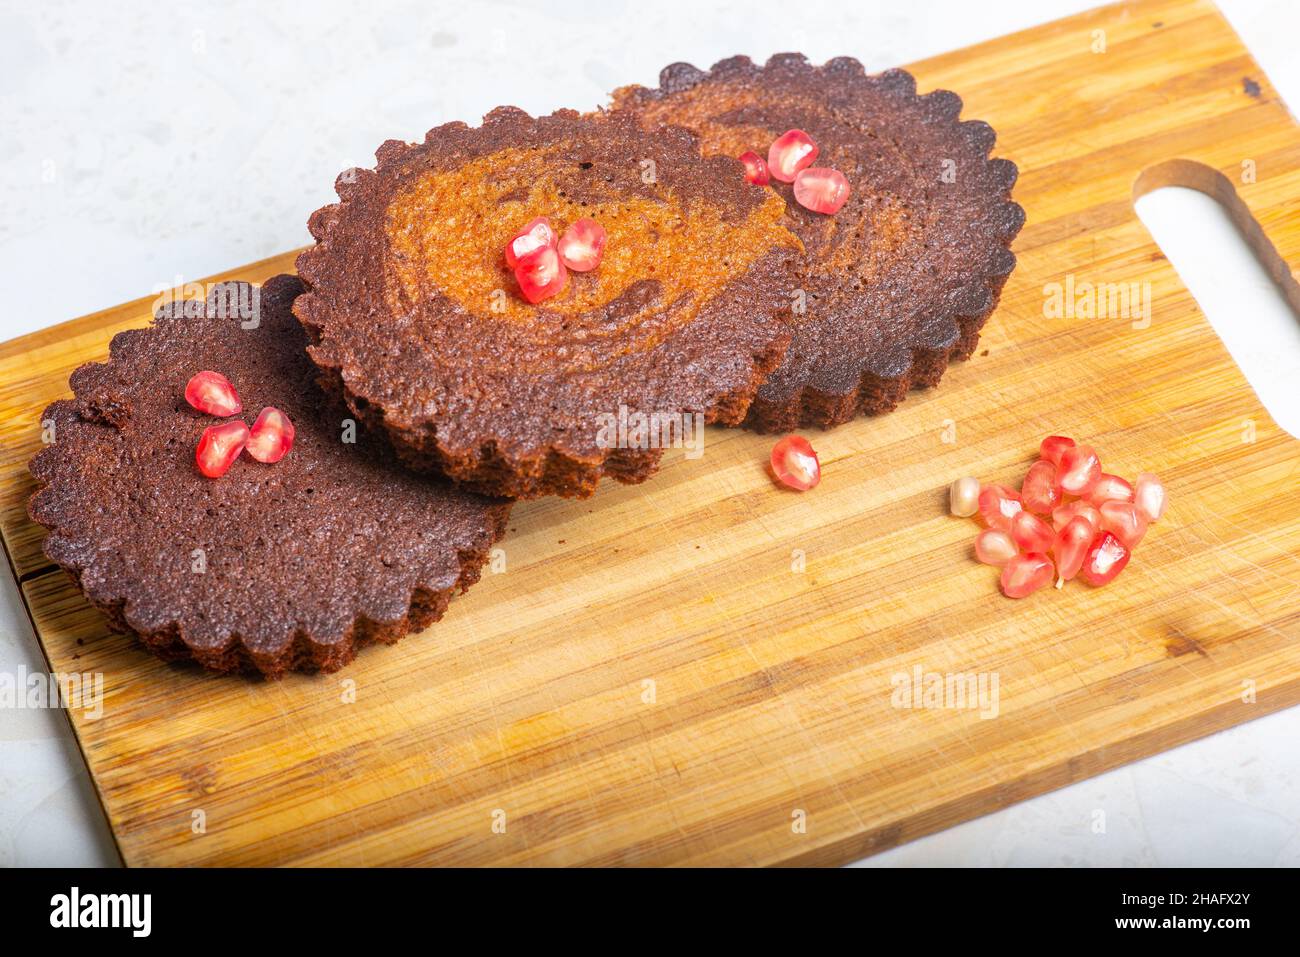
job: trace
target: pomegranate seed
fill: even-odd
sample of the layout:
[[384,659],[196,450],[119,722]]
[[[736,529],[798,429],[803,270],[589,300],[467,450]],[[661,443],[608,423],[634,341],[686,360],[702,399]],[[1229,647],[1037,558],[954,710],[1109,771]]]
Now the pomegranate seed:
[[557,238],[548,217],[536,217],[513,236],[507,244],[505,251],[505,260],[510,269],[515,269],[525,256],[543,247],[556,245]]
[[985,529],[979,533],[975,541],[975,551],[977,559],[982,563],[995,566],[1002,565],[1019,553],[1015,542],[1008,533],[998,529]]
[[771,177],[783,182],[794,182],[798,173],[812,164],[820,149],[813,140],[803,130],[791,129],[776,139],[770,146],[767,161],[767,166]]
[[1167,495],[1165,487],[1159,478],[1151,473],[1142,473],[1137,476],[1134,501],[1141,516],[1149,523],[1157,522],[1164,514],[1167,504]]
[[293,444],[295,431],[292,423],[288,416],[274,407],[266,407],[259,414],[250,432],[246,447],[250,456],[256,460],[265,463],[276,463],[287,454]]
[[969,517],[975,515],[979,506],[978,501],[981,488],[978,480],[972,477],[963,477],[953,482],[950,488],[950,511],[954,516],[963,517]]
[[1009,559],[1003,567],[1000,582],[1002,591],[1007,597],[1019,599],[1027,596],[1050,582],[1053,574],[1053,566],[1051,561],[1044,553],[1035,552],[1016,555]]
[[1028,471],[1021,487],[1020,496],[1024,508],[1041,515],[1048,515],[1061,504],[1062,493],[1057,481],[1057,467],[1050,462],[1040,458]]
[[1011,535],[1018,547],[1025,552],[1048,552],[1054,543],[1055,533],[1044,521],[1031,513],[1022,510],[1013,517],[1011,525]]
[[581,218],[574,221],[565,231],[558,244],[557,248],[561,259],[567,268],[580,272],[586,272],[594,269],[600,264],[607,238],[605,228],[592,218]]
[[1074,578],[1080,569],[1097,531],[1083,515],[1076,515],[1067,522],[1057,535],[1052,548],[1055,557],[1058,575],[1057,588],[1062,587],[1064,582]]
[[1147,523],[1132,503],[1106,501],[1099,506],[1102,529],[1113,534],[1129,550],[1135,548],[1146,532]]
[[1087,520],[1093,531],[1094,535],[1101,530],[1101,516],[1097,508],[1083,500],[1077,500],[1068,504],[1054,509],[1052,515],[1054,529],[1060,531],[1074,517],[1082,517]]
[[789,435],[778,441],[772,449],[770,463],[773,474],[782,484],[800,491],[811,489],[820,482],[820,466],[818,458],[810,443],[799,435]]
[[793,189],[795,199],[805,208],[818,213],[830,215],[839,211],[848,199],[851,191],[847,180],[842,173],[830,168],[810,167],[799,172],[795,179]]
[[1018,554],[1019,550],[1010,534],[999,529],[985,529],[978,534],[975,541],[975,551],[977,559],[985,564],[999,566]]
[[210,370],[197,372],[187,383],[184,394],[187,402],[197,410],[213,416],[226,416],[236,414],[242,411],[242,405],[234,387],[224,375]]
[[1096,452],[1089,446],[1071,446],[1062,451],[1058,474],[1058,481],[1063,491],[1072,495],[1086,497],[1096,485],[1102,475],[1100,462]]
[[1110,532],[1101,532],[1094,540],[1087,552],[1078,575],[1091,586],[1099,587],[1109,583],[1124,569],[1130,559],[1130,551]]
[[761,185],[768,185],[771,179],[766,161],[754,151],[748,151],[740,155],[739,159],[745,169],[745,179],[752,184]]
[[567,286],[568,273],[555,246],[543,246],[527,254],[520,259],[514,271],[522,293],[530,303],[536,303],[559,294]]
[[999,529],[1010,533],[1012,520],[1023,508],[1016,491],[1004,485],[995,483],[984,486],[978,498],[979,513],[986,526]]
[[1071,438],[1053,435],[1044,439],[1040,446],[1040,456],[1059,468],[1062,455],[1066,449],[1075,447],[1076,443]]
[[1102,473],[1097,483],[1088,495],[1088,500],[1093,504],[1099,506],[1105,501],[1132,502],[1134,498],[1134,487],[1123,478],[1107,473]]
[[243,421],[232,421],[206,428],[201,437],[196,450],[196,463],[201,473],[209,478],[217,478],[224,475],[243,450],[250,434],[248,426]]

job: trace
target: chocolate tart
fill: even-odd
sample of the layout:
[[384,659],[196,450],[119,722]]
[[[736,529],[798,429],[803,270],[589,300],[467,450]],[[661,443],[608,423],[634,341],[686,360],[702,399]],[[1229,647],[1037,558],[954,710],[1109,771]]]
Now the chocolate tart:
[[772,180],[772,187],[787,201],[787,222],[807,250],[799,281],[807,310],[781,365],[762,385],[744,424],[762,432],[779,432],[807,426],[832,427],[857,415],[892,411],[911,388],[936,384],[952,360],[969,357],[1016,261],[1008,247],[1024,222],[1023,209],[1008,198],[1018,172],[1009,160],[988,158],[996,136],[985,122],[959,120],[961,98],[945,89],[918,96],[913,77],[901,69],[868,76],[859,61],[841,57],[815,67],[799,54],[781,54],[760,67],[744,56],[723,60],[706,72],[680,62],[662,70],[659,88],[624,87],[612,95],[612,115],[633,115],[647,130],[674,123],[698,133],[705,155],[737,156],[752,149],[765,158],[771,142],[789,129],[804,129],[821,148],[813,166],[835,168],[845,175],[852,191],[845,207],[827,217],[795,203],[791,185]]
[[[734,160],[702,157],[693,135],[678,128],[643,131],[631,117],[583,116],[569,110],[538,118],[507,106],[492,111],[476,129],[457,122],[432,129],[421,144],[386,143],[377,151],[377,169],[349,172],[335,184],[341,201],[316,212],[308,224],[318,243],[300,256],[297,269],[310,288],[294,309],[314,339],[309,353],[323,371],[322,381],[372,427],[384,429],[404,463],[418,471],[442,473],[477,491],[511,497],[588,496],[604,473],[631,484],[652,475],[663,452],[652,434],[611,442],[611,418],[694,416],[728,424],[740,423],[760,382],[775,368],[790,340],[798,241],[785,226],[782,200],[735,177]],[[609,234],[603,261],[593,272],[571,273],[566,290],[533,306],[523,298],[502,254],[510,236],[536,216],[549,216],[558,233],[580,216],[597,219]]]
[[[510,505],[412,475],[398,465],[384,443],[348,427],[346,410],[326,403],[315,382],[317,371],[305,354],[306,336],[290,310],[303,285],[295,277],[279,276],[257,291],[243,283],[217,287],[209,300],[170,304],[159,310],[152,327],[120,333],[112,341],[108,363],[83,365],[70,377],[74,398],[53,403],[43,414],[43,426],[55,439],[29,463],[41,487],[28,503],[31,518],[49,529],[44,552],[67,571],[116,630],[135,633],[148,649],[166,660],[191,659],[216,672],[253,671],[276,677],[288,670],[336,670],[367,642],[392,642],[441,618],[453,593],[476,582],[492,545],[502,534]],[[194,411],[182,396],[189,377],[203,368],[226,374],[240,394],[246,423],[268,404],[286,412],[296,427],[292,450],[273,465],[241,455],[221,479],[205,478],[195,466],[195,448],[204,429],[223,420]]]

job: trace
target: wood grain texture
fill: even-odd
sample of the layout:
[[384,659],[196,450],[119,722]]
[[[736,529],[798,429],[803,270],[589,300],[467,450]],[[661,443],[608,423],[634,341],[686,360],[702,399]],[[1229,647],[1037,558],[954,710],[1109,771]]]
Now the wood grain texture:
[[[1015,247],[1021,260],[975,357],[893,414],[813,436],[825,467],[822,486],[805,496],[775,490],[763,471],[771,438],[710,429],[702,459],[670,454],[661,476],[638,488],[607,485],[589,502],[546,500],[519,505],[504,545],[508,566],[453,603],[444,621],[392,648],[369,648],[343,673],[270,682],[215,677],[156,662],[105,624],[43,556],[22,505],[32,488],[24,464],[39,445],[38,414],[80,362],[104,357],[112,333],[148,321],[146,299],[0,346],[0,529],[52,667],[105,674],[104,716],[70,715],[126,862],[133,864],[837,864],[1300,701],[1300,446],[1273,423],[1133,211],[1133,191],[1184,182],[1225,198],[1286,285],[1300,260],[1300,130],[1230,28],[1208,2],[1116,5],[913,65],[922,89],[950,87],[999,132],[998,154],[1016,161],[1028,222]],[[971,560],[972,523],[945,517],[945,485],[958,474],[1016,482],[1049,430],[1092,437],[1111,471],[1156,470],[1171,487],[1172,506],[1118,582],[1098,592],[1079,585],[1014,603],[997,595],[996,572]],[[891,677],[914,669],[999,676],[999,715],[987,720],[970,710],[893,708]],[[1152,318],[1046,319],[1044,286],[1074,281],[1150,283]],[[257,282],[291,267],[289,254],[228,274]],[[1244,159],[1255,161],[1257,181],[1241,182]]]

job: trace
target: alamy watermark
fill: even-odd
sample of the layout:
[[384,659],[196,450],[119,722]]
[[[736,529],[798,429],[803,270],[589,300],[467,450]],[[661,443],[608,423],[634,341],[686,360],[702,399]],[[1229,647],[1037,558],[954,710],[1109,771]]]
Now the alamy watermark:
[[151,291],[156,297],[152,305],[155,313],[176,303],[180,304],[179,315],[184,318],[200,318],[239,319],[242,329],[253,330],[260,326],[260,287],[247,283],[210,283],[188,282],[178,275],[172,285],[156,284]]
[[82,710],[87,719],[95,720],[103,716],[103,673],[28,672],[24,666],[14,672],[0,672],[0,710],[47,709],[60,708]]
[[84,893],[74,884],[66,894],[57,894],[51,897],[49,925],[57,929],[96,928],[117,928],[130,930],[133,937],[140,938],[151,936],[151,893]]
[[998,672],[952,673],[925,672],[920,665],[915,665],[910,672],[895,673],[891,678],[891,706],[900,709],[932,709],[977,710],[981,719],[997,718],[999,711],[999,676]]
[[1048,319],[1129,319],[1134,329],[1149,328],[1151,320],[1151,284],[1147,282],[1135,282],[1125,283],[1078,281],[1073,273],[1067,273],[1064,282],[1048,282],[1043,287],[1043,316]]
[[603,449],[656,449],[683,448],[687,459],[697,459],[703,455],[705,422],[703,413],[653,412],[630,411],[626,405],[620,405],[617,413],[601,413],[596,416],[596,445]]

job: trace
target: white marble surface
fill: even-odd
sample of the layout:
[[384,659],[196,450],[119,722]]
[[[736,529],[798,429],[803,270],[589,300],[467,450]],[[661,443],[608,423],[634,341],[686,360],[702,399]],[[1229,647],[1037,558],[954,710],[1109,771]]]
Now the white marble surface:
[[[679,59],[705,64],[739,51],[757,57],[796,48],[817,60],[850,53],[875,68],[897,65],[1084,9],[1089,2],[820,2],[535,2],[110,4],[81,0],[35,4],[0,2],[0,258],[6,307],[0,314],[2,340],[116,303],[307,243],[306,214],[332,199],[332,179],[345,167],[370,164],[374,147],[385,138],[415,139],[436,122],[478,116],[496,104],[513,103],[532,111],[597,105],[613,85],[652,81],[661,65]],[[871,866],[930,864],[1300,865],[1300,709],[1293,708],[873,857]],[[118,859],[63,713],[0,710],[0,864],[111,864]],[[1223,0],[1223,8],[1285,98],[1300,105],[1300,60],[1292,53],[1300,17],[1290,1]],[[0,672],[45,665],[8,571],[0,574]],[[1188,278],[1197,297],[1212,297],[1219,283],[1190,282],[1193,273],[1224,263],[1213,251],[1236,241],[1222,222],[1190,246]],[[1283,394],[1273,412],[1280,420],[1300,418],[1300,399]],[[1149,214],[1177,225],[1181,211],[1160,199]],[[1203,299],[1215,322],[1229,320],[1240,298],[1215,310]],[[1261,374],[1285,382],[1288,367],[1276,361]],[[1107,834],[1090,829],[1096,809],[1107,811]],[[1245,353],[1266,353],[1262,339],[1239,346]],[[1279,312],[1276,329],[1296,320]]]

